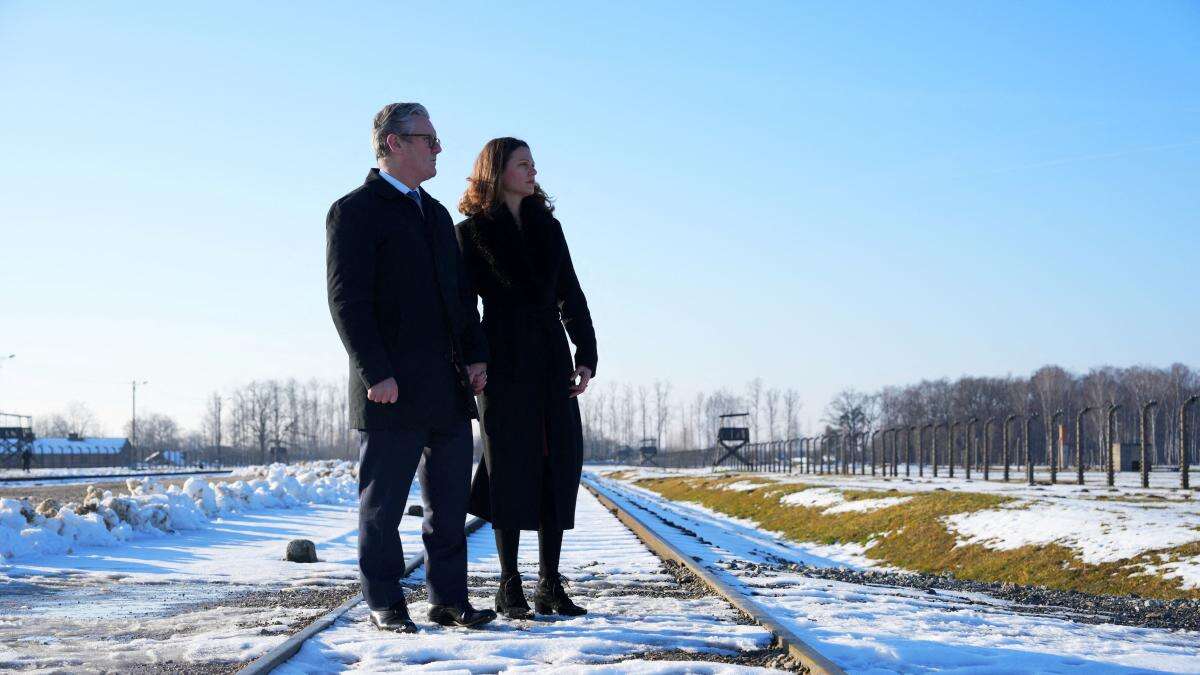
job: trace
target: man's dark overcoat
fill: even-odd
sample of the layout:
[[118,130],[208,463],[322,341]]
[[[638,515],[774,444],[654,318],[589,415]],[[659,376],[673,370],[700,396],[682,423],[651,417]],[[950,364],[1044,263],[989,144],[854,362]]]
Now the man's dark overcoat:
[[[333,204],[327,217],[327,278],[329,307],[338,332],[349,355],[349,412],[353,429],[389,429],[427,425],[435,413],[425,389],[444,373],[454,348],[464,364],[488,361],[488,349],[479,324],[475,295],[471,292],[448,211],[421,188],[422,207],[390,184],[373,168],[362,185]],[[394,376],[398,385],[398,400],[390,405],[368,401],[366,388]]]
[[[483,302],[482,326],[491,352],[487,385],[481,399],[484,454],[472,485],[469,512],[489,520],[497,528],[539,529],[544,480],[548,480],[554,508],[554,526],[572,529],[582,464],[582,432],[577,399],[569,397],[571,375],[577,366],[586,366],[595,373],[597,362],[596,336],[585,297],[580,287],[560,223],[531,196],[522,202],[520,228],[504,204],[459,223],[457,230],[469,279]],[[566,334],[576,347],[573,363]],[[548,464],[550,477],[542,472]]]

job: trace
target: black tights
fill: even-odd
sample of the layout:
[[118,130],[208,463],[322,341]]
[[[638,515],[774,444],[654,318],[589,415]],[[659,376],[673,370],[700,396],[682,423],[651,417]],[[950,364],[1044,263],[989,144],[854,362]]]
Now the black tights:
[[[538,530],[539,552],[539,575],[543,578],[553,578],[558,573],[563,535],[563,529],[542,527]],[[520,533],[518,528],[493,530],[501,565],[501,578],[506,579],[518,575],[517,561]]]
[[[563,531],[557,524],[558,522],[550,462],[547,458],[543,463],[542,480],[542,493],[540,497],[540,519],[541,525],[538,531],[539,549],[539,575],[543,578],[556,578],[559,568]],[[501,564],[501,579],[507,579],[518,574],[517,561],[521,529],[516,528],[494,529],[495,540]]]

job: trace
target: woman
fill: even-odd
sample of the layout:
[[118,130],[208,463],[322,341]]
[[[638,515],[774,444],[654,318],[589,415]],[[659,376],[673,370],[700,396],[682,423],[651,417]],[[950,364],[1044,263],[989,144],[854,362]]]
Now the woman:
[[[539,580],[533,602],[538,613],[577,616],[587,613],[566,595],[558,569],[563,531],[574,527],[574,515],[582,462],[582,433],[577,398],[595,375],[597,359],[595,335],[587,304],[574,270],[560,223],[553,216],[553,204],[535,180],[537,172],[527,143],[507,137],[490,140],[479,154],[458,209],[469,217],[456,227],[467,271],[484,307],[482,323],[491,351],[487,383],[480,400],[484,454],[471,487],[470,512],[492,522],[501,564],[501,582],[496,598],[496,611],[514,620],[532,616],[516,569],[520,530],[539,531]],[[563,326],[576,348],[573,363]]]

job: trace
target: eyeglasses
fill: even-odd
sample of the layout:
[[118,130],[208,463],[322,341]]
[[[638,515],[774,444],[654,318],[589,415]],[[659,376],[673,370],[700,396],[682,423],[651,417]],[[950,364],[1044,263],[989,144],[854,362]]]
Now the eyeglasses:
[[424,138],[430,150],[434,149],[436,147],[440,147],[440,139],[432,134],[397,134],[398,136],[405,137],[415,137]]

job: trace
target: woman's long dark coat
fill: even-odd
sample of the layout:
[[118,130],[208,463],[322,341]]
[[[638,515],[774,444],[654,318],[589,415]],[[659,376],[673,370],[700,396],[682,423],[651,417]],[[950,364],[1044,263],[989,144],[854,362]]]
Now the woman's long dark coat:
[[[500,528],[538,529],[541,522],[543,467],[548,458],[555,524],[563,529],[572,529],[582,464],[582,431],[577,400],[569,397],[570,378],[576,366],[587,366],[594,374],[597,362],[596,339],[587,303],[576,276],[560,223],[536,205],[536,196],[522,202],[520,228],[504,204],[459,223],[457,230],[468,275],[483,304],[482,326],[490,347],[488,382],[480,402],[484,456],[472,483],[469,510]],[[564,329],[576,347],[573,364]]]

